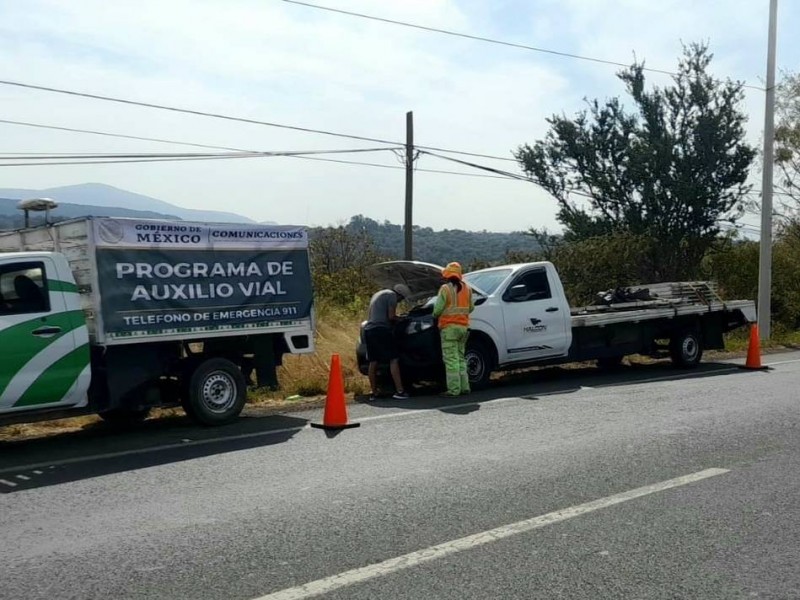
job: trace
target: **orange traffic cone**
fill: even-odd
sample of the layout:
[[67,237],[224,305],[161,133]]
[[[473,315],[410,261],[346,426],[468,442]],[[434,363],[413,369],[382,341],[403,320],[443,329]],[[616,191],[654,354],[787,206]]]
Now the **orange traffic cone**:
[[323,423],[311,423],[312,427],[328,430],[337,430],[361,426],[359,422],[348,423],[347,411],[344,394],[344,384],[339,354],[332,354],[328,386],[323,419]]
[[743,369],[754,370],[769,370],[769,366],[762,366],[761,362],[760,341],[759,329],[757,324],[753,323],[751,326],[750,333],[747,357],[745,365],[739,366]]

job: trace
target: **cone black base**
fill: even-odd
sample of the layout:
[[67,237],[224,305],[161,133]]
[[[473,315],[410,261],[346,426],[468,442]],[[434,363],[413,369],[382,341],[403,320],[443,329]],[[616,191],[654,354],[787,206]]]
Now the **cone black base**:
[[764,371],[768,371],[773,369],[769,366],[751,367],[744,365],[738,365],[738,368],[743,370]]
[[327,425],[320,423],[311,423],[311,427],[331,431],[333,431],[345,429],[358,427],[362,424],[359,422],[355,422],[342,425]]

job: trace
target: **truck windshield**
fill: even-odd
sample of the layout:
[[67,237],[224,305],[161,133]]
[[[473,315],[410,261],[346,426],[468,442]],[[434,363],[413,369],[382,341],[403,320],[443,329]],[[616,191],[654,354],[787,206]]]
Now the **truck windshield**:
[[477,271],[463,275],[469,285],[488,296],[492,294],[507,277],[511,273],[511,269],[498,269],[486,271]]

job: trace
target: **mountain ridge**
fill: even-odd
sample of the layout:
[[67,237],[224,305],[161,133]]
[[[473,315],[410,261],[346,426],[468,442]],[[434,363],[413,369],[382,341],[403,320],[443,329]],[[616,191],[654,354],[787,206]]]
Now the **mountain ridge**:
[[[154,214],[150,218],[178,218],[183,220],[194,221],[243,223],[255,223],[253,219],[231,212],[183,208],[162,200],[100,183],[86,183],[42,189],[10,188],[0,188],[0,199],[18,200],[36,197],[50,197],[62,206],[70,204],[94,207],[120,209]],[[103,215],[107,216],[123,216],[121,215]]]

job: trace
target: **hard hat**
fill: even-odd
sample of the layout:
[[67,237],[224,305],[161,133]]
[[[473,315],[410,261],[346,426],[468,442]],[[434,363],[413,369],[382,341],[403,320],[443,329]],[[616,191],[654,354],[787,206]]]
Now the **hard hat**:
[[462,270],[461,265],[457,262],[450,262],[442,271],[442,276],[448,279],[452,277],[456,277],[461,280],[462,274]]

